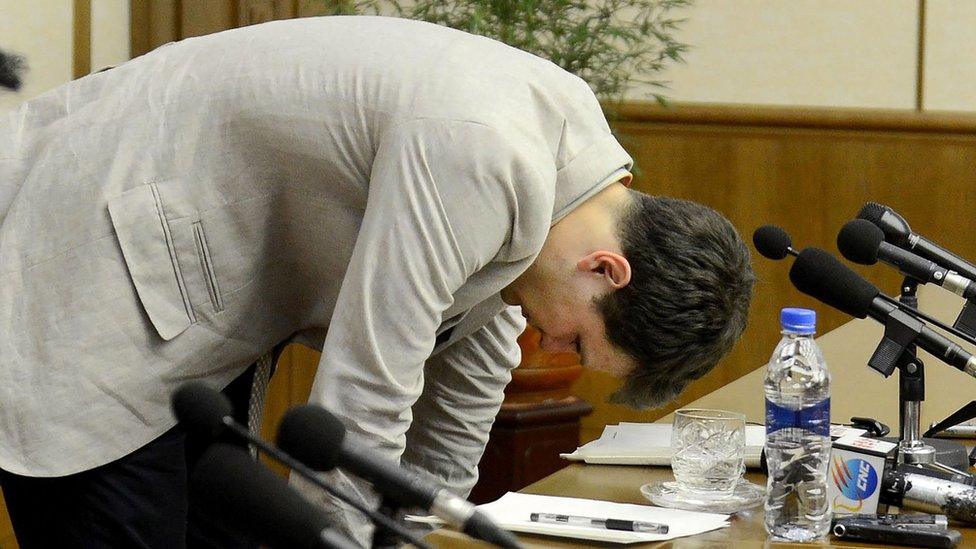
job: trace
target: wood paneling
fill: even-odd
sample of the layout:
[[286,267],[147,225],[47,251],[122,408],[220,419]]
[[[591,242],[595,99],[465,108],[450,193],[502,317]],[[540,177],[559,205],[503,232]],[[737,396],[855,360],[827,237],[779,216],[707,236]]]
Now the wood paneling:
[[131,0],[130,11],[131,53],[132,57],[139,56],[163,44],[189,37],[210,34],[239,26],[238,0],[208,0],[204,1],[164,0]]
[[239,0],[239,12],[238,25],[242,26],[274,20],[284,19],[294,17],[299,13],[299,3],[319,3],[305,0]]
[[[277,430],[284,413],[293,406],[307,402],[321,353],[301,345],[293,344],[285,348],[280,357],[274,374],[269,385],[264,414],[262,421],[261,436],[270,441],[275,440]],[[267,458],[265,462],[282,474],[287,474],[287,468]]]
[[19,546],[14,535],[13,529],[8,516],[6,505],[1,496],[0,497],[0,547],[10,549],[17,549]]
[[181,26],[181,2],[177,0],[131,0],[130,11],[131,55],[135,57],[146,53],[163,44],[183,38]]
[[73,0],[73,18],[72,31],[73,35],[72,72],[75,79],[91,73],[91,0]]
[[938,135],[948,135],[953,134],[976,135],[976,114],[944,111],[915,112],[898,109],[871,109],[792,107],[774,107],[747,105],[681,104],[663,108],[655,103],[633,101],[606,106],[611,118],[632,126],[636,124],[675,124],[683,127],[716,126],[731,128],[780,128],[790,130],[818,129],[845,132],[877,131],[882,133],[897,132],[909,134],[928,133]]
[[180,38],[195,36],[200,36],[225,30],[238,26],[238,0],[208,0],[204,2],[194,1],[178,1],[180,21]]
[[149,5],[148,0],[130,0],[130,53],[133,58],[146,53],[152,49],[149,36],[151,28]]

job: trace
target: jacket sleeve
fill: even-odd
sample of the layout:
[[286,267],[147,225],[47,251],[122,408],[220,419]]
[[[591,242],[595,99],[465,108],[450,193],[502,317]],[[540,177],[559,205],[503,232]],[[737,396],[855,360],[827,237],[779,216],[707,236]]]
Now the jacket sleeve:
[[432,475],[446,488],[461,496],[467,496],[478,479],[477,467],[488,439],[489,432],[504,397],[504,389],[511,378],[511,370],[520,362],[520,351],[516,341],[525,324],[516,307],[508,307],[482,328],[455,343],[429,360],[425,369],[426,386],[423,394],[414,407],[414,420],[407,435],[407,447],[403,457],[405,465]]
[[471,275],[493,260],[509,239],[519,206],[514,189],[516,182],[524,187],[540,177],[525,154],[491,128],[469,122],[416,120],[392,129],[380,139],[373,166],[365,212],[350,262],[345,273],[323,347],[323,354],[309,400],[328,408],[348,422],[347,427],[391,459],[399,459],[411,419],[410,409],[423,390],[423,368],[435,345],[436,332],[457,291]]
[[424,390],[424,365],[434,348],[436,331],[453,300],[453,295],[468,277],[493,260],[506,245],[521,208],[514,189],[517,181],[524,188],[545,188],[545,172],[534,169],[534,157],[526,153],[519,143],[504,139],[492,128],[466,121],[415,120],[393,128],[380,138],[372,170],[367,202],[359,235],[339,292],[309,401],[324,406],[343,419],[351,435],[393,462],[402,455],[412,417],[411,408]]

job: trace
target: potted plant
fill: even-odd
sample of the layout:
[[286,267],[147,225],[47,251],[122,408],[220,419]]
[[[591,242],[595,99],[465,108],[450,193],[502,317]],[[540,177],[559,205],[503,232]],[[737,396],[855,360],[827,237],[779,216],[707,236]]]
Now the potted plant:
[[649,87],[649,95],[662,104],[666,99],[661,93],[667,84],[655,77],[669,62],[680,62],[688,46],[675,39],[674,32],[686,20],[676,16],[692,4],[692,0],[411,0],[322,0],[313,12],[321,14],[383,14],[422,20],[489,37],[544,58],[587,81],[598,97],[605,102],[618,102],[632,84],[643,84]]

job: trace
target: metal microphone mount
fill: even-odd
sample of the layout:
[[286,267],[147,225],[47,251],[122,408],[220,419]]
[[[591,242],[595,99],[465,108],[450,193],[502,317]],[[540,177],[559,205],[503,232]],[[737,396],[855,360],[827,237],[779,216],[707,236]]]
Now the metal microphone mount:
[[[966,471],[937,461],[937,449],[926,441],[921,435],[921,404],[925,397],[924,376],[924,363],[918,358],[914,341],[925,324],[897,308],[886,318],[884,336],[867,364],[887,378],[898,368],[899,375],[900,428],[898,462],[903,464],[951,474],[969,476]],[[899,302],[914,309],[918,309],[917,290],[920,281],[912,277],[906,277],[902,283]]]

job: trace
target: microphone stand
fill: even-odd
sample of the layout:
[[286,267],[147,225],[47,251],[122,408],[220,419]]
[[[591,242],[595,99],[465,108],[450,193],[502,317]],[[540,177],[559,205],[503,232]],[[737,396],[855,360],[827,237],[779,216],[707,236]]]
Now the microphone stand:
[[239,424],[230,416],[225,416],[222,420],[224,427],[242,439],[251,442],[261,451],[293,470],[303,478],[319,488],[324,490],[368,517],[377,525],[396,533],[405,540],[422,549],[432,549],[431,546],[401,525],[385,515],[368,508],[364,504],[353,497],[329,485],[310,468],[290,455],[259,437],[251,434],[247,428]]
[[[921,403],[924,399],[924,363],[917,357],[916,346],[910,343],[905,349],[897,363],[899,374],[899,414],[900,435],[898,461],[902,463],[915,465],[935,463],[935,449],[921,441]],[[911,277],[906,277],[903,281],[899,298],[900,302],[913,308],[918,309],[917,289],[919,282]]]
[[[924,441],[921,434],[921,404],[925,398],[924,375],[924,363],[918,358],[916,345],[909,342],[895,363],[899,371],[900,433],[898,462],[909,465],[946,473],[968,475],[968,473],[938,462],[936,448]],[[912,277],[905,277],[901,287],[899,302],[914,309],[918,309],[917,289],[920,282]]]

